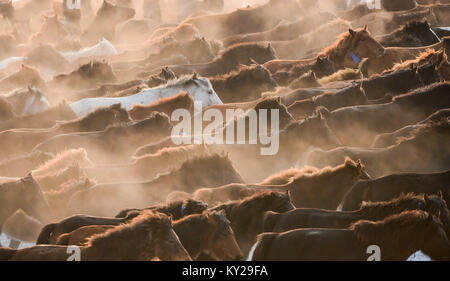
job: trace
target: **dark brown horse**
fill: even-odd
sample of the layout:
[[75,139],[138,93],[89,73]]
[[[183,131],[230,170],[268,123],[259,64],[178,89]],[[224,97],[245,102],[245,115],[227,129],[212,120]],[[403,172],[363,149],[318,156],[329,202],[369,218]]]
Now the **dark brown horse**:
[[353,224],[347,229],[301,229],[293,230],[279,234],[275,233],[266,233],[259,236],[253,254],[249,259],[255,261],[328,261],[332,260],[339,261],[365,261],[369,259],[368,247],[372,245],[378,246],[380,250],[380,259],[384,261],[404,261],[414,253],[420,250],[435,260],[450,260],[450,243],[439,219],[426,212],[420,211],[407,211],[400,214],[391,216],[383,220],[374,222],[365,220],[359,221]]
[[420,47],[432,45],[439,42],[440,38],[432,31],[430,25],[425,19],[421,21],[412,21],[388,34],[380,36],[374,37],[385,47]]
[[[171,261],[192,260],[182,244],[173,229],[171,220],[167,215],[150,211],[147,211],[129,223],[117,226],[104,233],[92,236],[85,246],[81,246],[80,260],[85,261],[149,261],[156,257],[162,260]],[[9,249],[0,248],[1,255],[6,260],[17,261],[34,261],[38,260],[57,261],[68,261],[71,255],[67,246],[39,245],[33,247],[12,251]]]
[[257,235],[263,232],[263,219],[264,213],[268,211],[285,212],[294,209],[290,199],[289,193],[267,192],[262,192],[241,200],[234,201],[209,209],[212,211],[217,211],[224,210],[229,221],[231,221],[231,225],[239,245],[244,255],[246,255],[255,241]]
[[[418,196],[412,193],[405,195],[403,194],[396,198],[390,201],[370,202],[363,202],[359,210],[353,211],[343,211],[345,212],[317,209],[306,209],[302,208],[283,213],[267,212],[264,219],[264,232],[274,232],[279,233],[295,229],[304,228],[330,228],[341,229],[348,228],[351,224],[361,220],[377,221],[382,220],[387,217],[408,210],[420,210],[428,212],[439,217],[440,213],[448,213],[448,209],[445,208],[446,204],[440,196],[433,195],[429,197],[425,194],[424,196]],[[441,221],[448,220],[448,218],[440,217]]]

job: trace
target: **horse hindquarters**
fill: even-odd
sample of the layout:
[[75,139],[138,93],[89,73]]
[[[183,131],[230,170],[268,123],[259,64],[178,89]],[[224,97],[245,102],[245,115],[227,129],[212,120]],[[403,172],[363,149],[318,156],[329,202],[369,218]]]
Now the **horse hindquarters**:
[[0,261],[9,261],[14,255],[17,251],[18,250],[6,248],[0,247]]

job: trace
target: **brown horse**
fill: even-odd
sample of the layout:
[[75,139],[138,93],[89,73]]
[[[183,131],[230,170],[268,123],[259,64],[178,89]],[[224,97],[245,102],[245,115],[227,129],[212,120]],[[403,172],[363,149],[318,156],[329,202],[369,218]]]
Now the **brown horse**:
[[336,41],[325,49],[315,57],[311,59],[295,60],[274,60],[267,63],[264,65],[273,73],[285,69],[290,69],[296,66],[301,66],[313,63],[319,57],[327,57],[333,64],[335,70],[346,68],[358,68],[363,58],[378,58],[383,56],[385,52],[384,47],[375,39],[372,36],[366,27],[355,30],[351,29],[347,32],[340,35]]
[[[85,246],[81,246],[80,260],[85,261],[96,261],[100,260],[107,261],[149,261],[156,257],[162,260],[172,261],[191,260],[190,256],[182,245],[178,237],[173,229],[171,220],[167,215],[150,211],[146,211],[129,223],[120,225],[101,234],[95,235],[90,238]],[[2,256],[6,256],[5,251],[10,256],[5,260],[18,261],[47,260],[48,261],[67,261],[70,257],[67,246],[38,245],[33,247],[13,251],[1,248]],[[112,248],[111,245],[117,245]]]
[[224,103],[240,102],[251,101],[260,98],[261,93],[275,90],[277,84],[271,76],[270,72],[262,65],[256,64],[249,66],[241,66],[238,70],[219,76],[209,78],[210,81],[218,95]]
[[71,108],[66,102],[62,102],[62,103],[42,112],[30,115],[21,116],[17,116],[9,120],[4,122],[0,122],[0,131],[3,131],[16,128],[47,128],[51,127],[55,125],[57,120],[63,121],[64,120],[72,120],[77,118],[77,117]]
[[311,152],[308,158],[307,163],[314,166],[321,167],[325,165],[332,165],[340,162],[346,157],[352,157],[360,159],[367,165],[367,170],[369,174],[375,177],[383,176],[394,173],[438,172],[444,170],[450,169],[448,159],[450,155],[450,151],[446,144],[450,139],[450,122],[447,120],[442,122],[429,124],[419,127],[411,132],[409,136],[405,139],[401,139],[397,144],[386,148],[371,149],[350,147],[343,147],[334,149],[326,152],[318,150]]
[[[132,207],[137,208],[141,208],[163,201],[170,192],[178,190],[187,192],[191,192],[200,187],[216,187],[235,182],[239,184],[243,182],[242,178],[239,173],[235,170],[232,163],[228,157],[215,154],[213,155],[186,161],[181,167],[166,174],[163,174],[150,181],[138,183],[134,182],[130,183],[100,184],[86,191],[76,193],[71,199],[67,207],[68,214],[81,213],[108,216],[112,215],[123,209]],[[197,171],[203,171],[201,174]]]
[[142,105],[138,104],[133,106],[133,108],[128,112],[133,120],[142,120],[149,117],[152,113],[157,112],[162,112],[168,115],[168,116],[172,116],[173,111],[179,109],[186,109],[193,113],[194,102],[192,98],[189,94],[184,92],[180,92],[179,94],[174,96],[158,100],[148,105]]
[[336,16],[328,12],[321,12],[316,14],[308,16],[294,22],[282,22],[275,27],[271,29],[265,31],[253,33],[240,34],[231,36],[223,39],[224,47],[228,47],[239,43],[250,42],[273,41],[280,41],[291,40],[295,39],[299,36],[308,33],[313,30],[322,25],[336,19]]
[[98,11],[92,23],[84,32],[81,36],[81,38],[83,45],[90,45],[95,44],[99,41],[104,37],[110,41],[114,41],[115,37],[115,33],[116,25],[129,19],[135,17],[135,10],[131,8],[116,5],[112,4],[107,1],[103,1],[102,5]]
[[78,68],[70,73],[66,74],[62,74],[55,76],[52,80],[48,82],[50,87],[58,89],[79,89],[77,90],[85,89],[89,89],[102,84],[113,83],[118,81],[109,63],[105,62],[95,61],[90,61],[92,62],[83,65]]
[[27,129],[16,129],[0,132],[0,145],[8,146],[10,148],[4,153],[0,153],[4,157],[10,157],[14,155],[30,152],[35,146],[44,141],[58,135],[80,132],[92,132],[105,130],[107,127],[117,125],[124,124],[130,121],[130,118],[126,110],[121,108],[119,104],[97,109],[84,117],[69,121],[59,121],[54,127],[47,129],[37,129],[33,130]]
[[442,189],[443,198],[446,202],[450,202],[450,191],[446,185],[450,178],[450,170],[446,171],[437,173],[412,173],[394,174],[376,179],[360,181],[353,186],[347,193],[340,204],[339,209],[346,211],[350,211],[357,210],[363,201],[389,201],[403,193],[408,193],[413,192],[417,194],[423,193],[430,195],[439,193]]
[[236,237],[236,239],[244,255],[246,256],[251,246],[255,241],[257,235],[263,232],[263,217],[266,211],[285,212],[294,209],[290,199],[289,193],[267,192],[262,192],[246,198],[242,200],[233,201],[208,210],[213,211],[217,211],[224,210],[229,221],[231,221],[231,226]]
[[403,26],[395,30],[388,34],[374,37],[385,47],[420,47],[432,45],[439,42],[440,40],[432,30],[431,31],[430,24],[425,19],[420,21],[415,21],[409,22]]
[[137,148],[149,142],[158,140],[162,138],[170,135],[172,128],[167,115],[159,113],[158,112],[145,120],[130,124],[122,124],[111,126],[102,131],[82,133],[73,133],[58,135],[51,138],[37,145],[33,150],[39,150],[57,153],[65,150],[69,148],[75,148],[82,147],[87,151],[89,156],[94,160],[96,164],[114,164],[131,157]]
[[423,120],[438,110],[450,107],[450,101],[446,94],[450,88],[450,83],[436,83],[413,91],[406,94],[395,97],[392,102],[386,104],[366,105],[348,107],[339,109],[332,112],[325,110],[321,111],[329,126],[344,145],[359,147],[370,146],[375,136],[382,133],[392,132],[405,126],[417,123]]
[[403,194],[389,201],[371,202],[363,202],[358,210],[354,211],[343,211],[345,212],[316,209],[297,209],[284,213],[267,212],[264,219],[264,232],[274,232],[278,233],[301,228],[327,228],[344,229],[350,227],[350,225],[360,220],[376,221],[381,220],[389,216],[408,210],[420,210],[428,212],[439,217],[441,221],[448,220],[448,217],[440,216],[440,214],[448,213],[448,209],[445,208],[446,204],[442,197],[434,195],[428,197],[428,195],[416,195],[410,193],[405,195]]
[[[233,234],[230,224],[223,211],[217,212],[206,212],[202,214],[196,214],[187,216],[173,223],[173,227],[182,244],[193,259],[197,258],[201,252],[210,252],[221,260],[238,260],[242,259],[242,254]],[[79,228],[71,232],[59,236],[56,245],[77,245],[81,246],[85,244],[92,235],[103,233],[110,229],[114,228],[114,226],[102,226],[94,225]]]
[[31,39],[34,43],[41,44],[52,44],[57,43],[64,38],[69,35],[69,33],[64,26],[64,25],[60,20],[56,14],[52,16],[44,16],[44,21],[39,31],[32,35]]
[[[242,44],[234,45],[224,50],[213,60],[207,63],[201,64],[177,65],[169,66],[172,71],[178,76],[185,74],[191,74],[195,72],[202,76],[208,77],[226,74],[239,68],[241,64],[248,65],[254,64],[255,61],[260,64],[265,63],[276,58],[274,50],[269,44],[243,43]],[[159,68],[153,71],[158,72]]]
[[[273,27],[283,19],[290,20],[294,20],[302,15],[302,11],[296,0],[271,0],[267,3],[254,8],[246,8],[238,9],[232,12],[224,14],[217,14],[201,16],[187,19],[182,23],[187,23],[192,24],[198,28],[203,36],[214,39],[220,39],[231,35],[255,32],[266,30]],[[246,21],[245,25],[241,24]],[[273,11],[277,11],[277,13],[273,13]]]
[[202,213],[207,207],[205,204],[199,201],[189,200],[184,201],[174,201],[167,204],[161,204],[150,207],[145,210],[132,209],[122,210],[115,218],[101,217],[97,217],[82,215],[75,215],[64,219],[59,222],[46,225],[41,231],[37,240],[37,244],[55,244],[58,237],[65,233],[69,233],[81,227],[95,225],[113,225],[115,226],[124,223],[128,223],[131,219],[148,210],[169,215],[175,219],[180,219],[188,215]]
[[208,156],[210,153],[209,149],[203,145],[189,145],[183,146],[165,148],[153,154],[145,154],[135,158],[132,162],[124,164],[97,166],[86,168],[83,170],[90,178],[94,179],[99,183],[127,182],[132,181],[147,181],[152,179],[158,175],[169,172],[170,170],[180,168],[184,162],[195,158]]
[[144,210],[151,210],[160,212],[172,216],[173,219],[176,220],[182,219],[183,217],[188,216],[194,214],[200,214],[208,208],[208,205],[201,201],[189,199],[184,200],[177,200],[171,201],[165,204],[161,204],[145,208],[146,209],[126,209],[119,212],[115,217],[118,218],[123,218],[127,216],[136,212],[141,212]]
[[39,151],[36,151],[31,153],[23,155],[7,160],[0,162],[0,175],[6,177],[20,177],[26,175],[30,171],[37,168],[54,157],[54,155],[50,153],[47,153]]
[[374,222],[363,220],[356,222],[347,229],[298,229],[279,234],[275,233],[266,233],[258,236],[258,241],[255,247],[253,256],[248,259],[256,261],[328,261],[332,260],[339,261],[366,261],[369,257],[367,250],[370,245],[377,245],[381,251],[381,261],[404,261],[414,253],[420,250],[435,260],[450,260],[450,243],[439,219],[426,212],[420,211],[407,211],[400,214],[394,215],[383,220]]
[[0,213],[0,231],[7,218],[19,209],[21,209],[31,216],[35,217],[44,222],[50,218],[51,212],[47,200],[41,190],[39,185],[30,174],[29,175],[19,180],[2,184],[0,186],[0,199],[2,207]]
[[48,90],[47,85],[37,69],[31,66],[26,65],[22,64],[21,68],[16,72],[9,75],[5,77],[0,80],[0,91],[10,91],[24,86],[25,85],[31,85],[38,88],[42,90]]

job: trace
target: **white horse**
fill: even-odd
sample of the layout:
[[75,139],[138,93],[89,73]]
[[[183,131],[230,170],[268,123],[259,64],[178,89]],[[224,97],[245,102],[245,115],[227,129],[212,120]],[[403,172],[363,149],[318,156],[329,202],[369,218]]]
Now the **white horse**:
[[0,61],[0,70],[2,70],[8,67],[9,65],[9,64],[17,62],[22,62],[27,58],[25,57],[10,57]]
[[117,49],[115,48],[113,44],[108,41],[107,39],[103,38],[99,43],[91,47],[86,48],[76,51],[63,52],[60,54],[70,62],[74,61],[80,58],[87,57],[100,56],[113,55],[117,55],[118,53]]
[[46,110],[50,108],[50,105],[47,99],[43,94],[43,93],[36,88],[31,86],[27,87],[29,88],[23,89],[17,89],[4,96],[6,99],[13,107],[15,114],[20,115],[27,115],[39,113]]
[[163,98],[171,97],[181,92],[186,92],[190,94],[195,101],[201,101],[203,107],[219,104],[223,103],[213,88],[210,82],[207,78],[198,78],[196,74],[186,76],[170,81],[165,85],[150,89],[145,90],[132,96],[113,98],[106,98],[102,97],[98,98],[91,98],[83,99],[73,103],[70,105],[72,109],[79,118],[85,116],[97,108],[110,106],[119,103],[127,110],[131,110],[134,104],[139,104],[146,105]]

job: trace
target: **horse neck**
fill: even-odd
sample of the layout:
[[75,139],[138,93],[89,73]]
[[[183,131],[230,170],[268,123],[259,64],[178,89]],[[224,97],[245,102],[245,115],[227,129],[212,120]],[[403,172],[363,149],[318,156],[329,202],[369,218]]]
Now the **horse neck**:
[[16,194],[13,194],[17,196],[9,196],[8,193],[12,191],[16,191],[17,187],[16,186],[8,187],[1,187],[0,185],[0,204],[1,208],[0,215],[0,233],[1,233],[3,225],[8,218],[17,210],[21,208],[21,204],[19,204],[20,200]]
[[[200,228],[198,224],[192,222],[188,219],[184,219],[175,223],[173,227],[182,244],[193,258],[198,256],[202,251],[207,249],[207,245],[209,233],[209,231],[204,231],[204,225]],[[204,222],[198,222],[202,224]],[[196,233],[191,233],[194,231]]]

